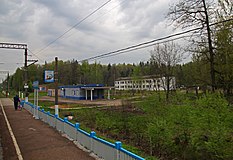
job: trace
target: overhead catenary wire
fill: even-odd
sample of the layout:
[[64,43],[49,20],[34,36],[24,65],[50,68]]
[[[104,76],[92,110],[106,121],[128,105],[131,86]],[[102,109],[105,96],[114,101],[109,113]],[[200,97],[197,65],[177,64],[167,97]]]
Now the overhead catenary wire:
[[34,53],[28,48],[28,51],[35,56],[38,60],[43,61],[40,57],[39,59],[39,56],[38,56]]
[[[107,13],[102,14],[96,18],[92,21],[89,23],[93,23],[94,22],[105,15],[109,13],[111,13],[109,12],[115,9],[119,6],[124,4],[127,0],[123,0],[119,2],[120,3],[114,6],[106,12]],[[36,58],[42,62],[46,60],[42,60],[37,54],[41,51],[36,52],[38,53],[33,53],[28,47],[29,52],[35,56]],[[66,38],[70,37],[74,34],[72,33],[71,32],[69,36],[68,34]],[[64,38],[65,34],[61,37],[59,38]],[[41,49],[42,51],[41,52],[47,48],[47,47],[43,49]]]
[[[100,18],[106,15],[111,12],[111,11],[115,9],[121,5],[122,5],[128,0],[123,0],[119,2],[120,3],[116,5],[111,8],[106,12],[102,14],[96,18],[89,22],[89,24],[93,23],[99,19]],[[69,38],[75,34],[71,33],[69,34],[71,35],[68,35],[64,38]]]
[[73,29],[79,25],[88,18],[94,14],[110,2],[112,0],[109,0],[107,1],[100,6],[96,9],[86,16],[81,20],[75,24],[70,28],[67,30],[62,34],[55,39],[49,43],[44,47],[34,54],[42,53],[41,52],[43,51],[51,45],[61,38]]
[[[174,37],[186,34],[192,32],[202,29],[204,28],[202,27],[197,27],[192,29],[191,29],[181,32],[173,34],[160,38],[159,38],[149,41],[141,43],[127,47],[123,48],[117,50],[102,54],[88,58],[78,61],[78,62],[82,62],[85,61],[98,59],[103,58],[109,55],[113,55],[119,53],[125,53],[131,51],[132,49],[137,50],[137,48],[142,46],[149,45],[148,47],[152,45],[153,43],[164,40]],[[229,19],[225,20],[210,24],[210,26],[216,25],[222,23],[228,22],[233,20],[233,18],[231,19]]]

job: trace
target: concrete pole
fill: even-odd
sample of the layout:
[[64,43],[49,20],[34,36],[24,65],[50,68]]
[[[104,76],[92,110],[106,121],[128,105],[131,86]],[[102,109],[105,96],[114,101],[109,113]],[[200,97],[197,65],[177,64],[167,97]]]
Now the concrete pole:
[[55,83],[55,114],[58,118],[59,117],[58,102],[58,57],[55,57],[55,71],[54,75]]
[[34,104],[33,113],[33,117],[35,117],[35,112],[36,100],[36,90],[34,88]]
[[38,97],[39,99],[38,94],[38,89],[36,89],[36,112],[35,119],[39,119],[38,112]]
[[[27,58],[28,54],[27,53],[27,49],[25,49],[25,58],[24,71],[25,73],[24,74],[25,78],[24,76],[25,80],[25,84],[23,85],[28,86],[27,82],[28,83],[27,65],[27,60],[28,62]],[[27,87],[25,87],[25,102],[28,102],[28,94]]]

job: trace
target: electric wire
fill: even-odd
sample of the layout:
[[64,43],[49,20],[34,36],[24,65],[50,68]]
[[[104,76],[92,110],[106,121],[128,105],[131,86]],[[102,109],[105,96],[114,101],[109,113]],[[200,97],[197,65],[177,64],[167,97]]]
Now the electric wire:
[[[183,35],[188,33],[203,29],[203,27],[197,27],[192,29],[191,29],[181,32],[173,34],[160,38],[145,42],[134,45],[124,48],[119,49],[117,50],[102,54],[88,58],[78,61],[79,62],[91,60],[94,60],[98,58],[99,59],[103,57],[104,59],[104,57],[109,55],[113,55],[120,52],[124,52],[125,53],[133,49],[136,50],[138,49],[136,48],[146,45],[151,45],[156,42],[167,39],[177,36]],[[233,17],[232,19],[228,19],[223,21],[221,21],[214,23],[210,24],[210,26],[216,25],[222,23],[228,22],[233,20]]]
[[[106,12],[97,17],[91,21],[90,20],[89,24],[93,23],[99,19],[100,18],[106,15],[111,12],[111,11],[115,9],[121,5],[122,5],[128,0],[122,0],[124,1],[120,1],[119,4],[116,5],[111,8]],[[70,33],[70,35],[68,35],[65,37],[66,39],[69,38],[74,35],[74,33]],[[64,40],[64,37],[63,38]]]
[[[188,38],[193,37],[191,38],[195,37],[199,37],[201,35],[197,33],[195,33],[190,35],[184,36],[183,36],[171,39],[164,41],[158,42],[143,46],[132,49],[125,51],[121,51],[121,52],[109,55],[108,55],[94,59],[94,60],[103,59],[101,58],[106,58],[118,55],[125,53],[130,52],[137,50],[146,48],[156,45],[166,43],[171,41],[180,40],[178,39]],[[232,28],[228,28],[226,29],[230,29]]]
[[35,56],[38,60],[42,61],[44,61],[40,58],[28,48],[28,51]]
[[49,43],[43,48],[39,50],[39,51],[34,54],[36,54],[40,53],[46,49],[51,45],[61,38],[73,29],[79,25],[88,18],[94,14],[110,2],[112,0],[109,0],[107,1],[100,6],[96,9],[86,16],[81,20],[77,23],[67,30],[62,34],[59,36],[54,40]]
[[94,60],[103,59],[101,58],[106,58],[118,55],[125,53],[130,52],[137,50],[146,48],[156,45],[165,43],[181,39],[186,38],[193,36],[199,36],[199,34],[195,34],[197,35],[191,35],[183,36],[167,40],[159,42],[157,42],[147,45],[131,49],[126,51],[122,51],[117,53],[108,55],[94,59]]

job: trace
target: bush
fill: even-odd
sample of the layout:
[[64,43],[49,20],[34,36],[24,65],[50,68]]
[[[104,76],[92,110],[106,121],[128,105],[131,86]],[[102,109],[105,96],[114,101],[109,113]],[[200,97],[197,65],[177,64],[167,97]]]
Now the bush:
[[211,94],[198,98],[192,99],[184,94],[180,94],[169,101],[173,104],[165,102],[162,93],[159,96],[155,94],[148,97],[137,99],[138,103],[135,105],[143,110],[140,114],[133,112],[127,112],[127,106],[121,109],[115,108],[105,110],[93,109],[89,110],[83,109],[77,110],[74,115],[81,124],[96,130],[111,138],[136,146],[141,149],[150,156],[148,159],[152,159],[156,156],[162,159],[224,159],[228,160],[233,159],[233,115],[231,107],[224,98],[217,94]]

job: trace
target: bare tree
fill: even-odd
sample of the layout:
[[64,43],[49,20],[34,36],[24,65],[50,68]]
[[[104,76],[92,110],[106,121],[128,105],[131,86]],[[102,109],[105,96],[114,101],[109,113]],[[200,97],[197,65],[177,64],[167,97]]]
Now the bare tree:
[[180,26],[183,28],[198,26],[199,28],[201,25],[202,29],[198,32],[202,35],[205,31],[207,33],[208,51],[208,56],[207,58],[210,64],[210,72],[212,91],[214,92],[216,86],[215,85],[215,77],[214,58],[214,54],[212,41],[210,23],[211,16],[213,15],[214,11],[214,3],[213,1],[199,0],[181,0],[176,4],[172,5],[168,13],[168,17],[175,25]]
[[182,61],[183,55],[182,51],[181,53],[181,49],[179,46],[172,42],[166,42],[168,43],[160,44],[156,45],[152,51],[150,51],[151,55],[151,57],[150,61],[157,64],[158,68],[160,72],[160,77],[165,77],[165,82],[163,82],[164,89],[166,93],[166,98],[168,101],[169,97],[170,88],[172,77],[173,79],[173,67]]

